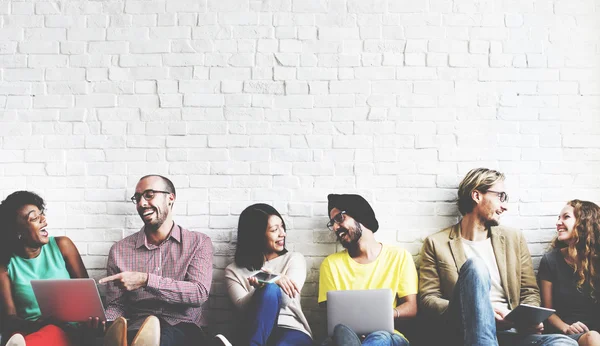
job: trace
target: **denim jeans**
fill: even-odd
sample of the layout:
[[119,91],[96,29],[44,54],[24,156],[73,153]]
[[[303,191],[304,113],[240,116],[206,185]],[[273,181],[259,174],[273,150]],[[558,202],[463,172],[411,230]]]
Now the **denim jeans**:
[[300,331],[277,326],[279,314],[281,308],[282,292],[279,286],[273,283],[269,283],[255,291],[250,303],[247,311],[248,335],[247,344],[254,346],[282,346],[287,345],[310,346],[313,342],[309,335]]
[[338,346],[357,346],[361,345],[374,346],[409,346],[409,342],[403,337],[398,334],[385,331],[378,331],[368,334],[365,339],[361,341],[357,334],[352,329],[347,326],[342,324],[337,324],[334,329],[333,340],[332,344]]
[[578,342],[574,339],[566,335],[558,334],[544,334],[546,335],[533,334],[527,335],[519,334],[513,331],[501,331],[497,334],[500,346],[516,345],[517,346],[533,345],[538,346],[577,346]]
[[298,330],[280,327],[276,327],[272,332],[268,340],[268,346],[309,346],[313,345],[312,339],[305,333]]
[[471,258],[461,267],[458,280],[454,289],[453,295],[448,308],[443,316],[447,329],[447,336],[451,339],[450,344],[470,346],[523,346],[527,345],[546,346],[577,346],[576,341],[564,335],[555,334],[541,335],[535,334],[525,335],[510,331],[501,331],[497,333],[494,312],[489,297],[491,285],[490,275],[483,261],[478,258]]

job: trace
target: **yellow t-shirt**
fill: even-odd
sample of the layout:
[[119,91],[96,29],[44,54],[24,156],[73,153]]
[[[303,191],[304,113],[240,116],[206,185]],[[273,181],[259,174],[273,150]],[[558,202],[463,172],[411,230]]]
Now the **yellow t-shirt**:
[[409,295],[418,293],[418,276],[412,256],[406,250],[384,244],[381,252],[375,261],[367,264],[359,264],[351,258],[346,250],[328,256],[322,263],[320,269],[319,293],[318,300],[319,304],[327,300],[327,292],[331,290],[349,290],[390,288],[396,295],[392,308],[397,306],[397,299]]

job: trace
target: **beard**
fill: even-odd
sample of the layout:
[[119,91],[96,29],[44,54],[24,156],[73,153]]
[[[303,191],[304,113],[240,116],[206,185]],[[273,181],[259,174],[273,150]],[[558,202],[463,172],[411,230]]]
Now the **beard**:
[[[358,246],[358,242],[362,236],[362,229],[359,223],[355,221],[355,227],[351,230],[347,229],[341,226],[336,233],[338,236],[338,240],[343,247],[348,250],[351,251],[355,250]],[[350,239],[347,241],[344,239],[339,237],[340,232],[346,232],[346,233]]]
[[490,219],[486,220],[484,220],[483,225],[488,229],[492,227],[499,226],[499,224],[498,220]]
[[[161,211],[154,207],[150,207],[155,213],[155,218],[152,219],[147,221],[142,216],[142,221],[143,221],[146,229],[151,230],[156,230],[162,226],[162,225],[165,221],[167,217],[167,212],[166,208],[162,211]],[[143,213],[143,211],[139,213],[141,217]]]

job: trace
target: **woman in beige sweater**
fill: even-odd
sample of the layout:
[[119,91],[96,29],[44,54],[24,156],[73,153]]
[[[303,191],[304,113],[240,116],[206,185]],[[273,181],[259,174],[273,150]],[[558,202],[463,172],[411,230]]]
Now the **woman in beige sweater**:
[[[299,253],[288,252],[285,247],[286,229],[284,221],[278,211],[268,204],[255,204],[246,208],[239,217],[237,245],[234,262],[225,269],[229,296],[236,307],[243,312],[245,326],[242,337],[243,345],[259,346],[270,345],[274,346],[293,345],[297,346],[312,345],[311,331],[300,304],[300,293],[306,277],[306,263],[304,257]],[[278,274],[278,279],[271,283],[259,283],[257,278],[251,276],[261,270]]]

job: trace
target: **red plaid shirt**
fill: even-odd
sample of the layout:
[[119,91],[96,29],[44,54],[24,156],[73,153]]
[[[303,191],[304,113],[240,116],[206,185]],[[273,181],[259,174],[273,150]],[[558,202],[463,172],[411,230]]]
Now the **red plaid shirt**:
[[107,275],[113,275],[125,271],[145,272],[149,274],[147,286],[130,292],[121,289],[112,282],[108,283],[106,296],[107,300],[106,316],[109,321],[123,316],[130,320],[128,324],[131,329],[138,329],[145,318],[150,315],[155,315],[171,325],[175,325],[181,322],[193,323],[201,327],[207,324],[202,308],[203,303],[208,300],[212,277],[212,259],[213,249],[211,239],[203,233],[189,231],[174,224],[169,237],[158,246],[149,244],[143,228],[138,232],[125,238],[113,245],[109,253],[107,268]]

